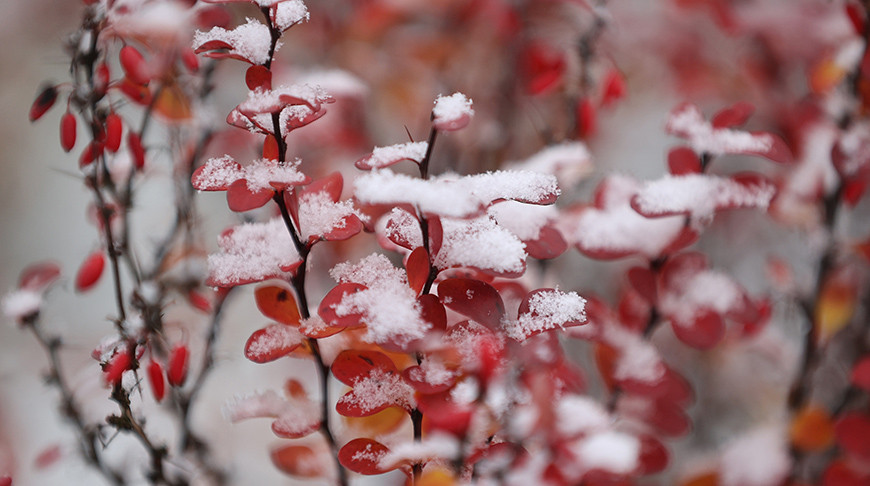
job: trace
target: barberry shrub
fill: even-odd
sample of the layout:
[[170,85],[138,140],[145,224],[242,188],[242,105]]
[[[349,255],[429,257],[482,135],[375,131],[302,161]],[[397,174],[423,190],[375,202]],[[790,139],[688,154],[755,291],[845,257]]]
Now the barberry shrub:
[[[247,484],[286,476],[302,482],[348,485],[374,476],[372,484],[737,485],[858,485],[870,483],[870,383],[867,188],[870,178],[868,5],[851,0],[615,2],[567,1],[373,2],[278,0],[89,0],[69,44],[70,80],[40,87],[27,117],[42,126],[55,115],[59,148],[74,155],[71,171],[93,202],[82,210],[97,236],[70,271],[51,259],[27,265],[3,300],[3,312],[44,350],[47,382],[75,440],[47,445],[29,465],[6,438],[13,462],[0,455],[0,485],[32,481],[61,462],[88,464],[90,484]],[[108,312],[102,340],[87,343],[91,361],[83,366],[75,313],[61,310],[69,325],[53,327],[60,292]],[[668,136],[664,155],[642,143],[648,119],[660,121],[652,131]],[[149,189],[171,194],[171,214],[142,200]],[[269,440],[242,442],[243,427],[269,434]]]

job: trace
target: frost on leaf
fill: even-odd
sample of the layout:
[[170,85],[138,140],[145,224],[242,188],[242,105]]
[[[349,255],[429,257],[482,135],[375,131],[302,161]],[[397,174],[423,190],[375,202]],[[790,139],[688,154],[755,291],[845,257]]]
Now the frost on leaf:
[[360,291],[345,294],[331,309],[338,317],[356,314],[360,314],[367,329],[364,340],[375,343],[394,343],[401,346],[423,337],[431,325],[421,318],[421,308],[417,301],[415,292],[410,288],[404,271],[393,266],[385,256],[380,254],[372,254],[356,264],[346,262],[335,266],[330,273],[333,278],[340,283],[352,283],[364,286]]
[[410,160],[419,164],[425,156],[428,146],[428,142],[408,142],[404,143],[381,147],[375,147],[370,155],[360,159],[355,162],[355,166],[362,170],[378,169],[393,165],[404,160]]
[[218,238],[219,253],[209,255],[208,260],[209,273],[208,284],[216,286],[231,286],[260,281],[275,277],[286,277],[286,273],[295,269],[301,262],[291,240],[288,236],[283,221],[279,218],[275,218],[265,223],[247,223],[230,229]]
[[414,390],[409,384],[404,381],[401,374],[394,370],[386,370],[379,368],[374,368],[366,375],[358,378],[352,382],[352,390],[340,398],[336,404],[336,409],[341,415],[355,417],[368,416],[381,411],[388,407],[396,406],[409,410],[415,407]]
[[387,168],[366,174],[357,179],[355,186],[355,195],[361,203],[372,204],[410,204],[419,208],[425,213],[453,217],[466,217],[475,215],[495,201],[505,199],[534,204],[553,204],[559,193],[555,177],[526,171],[500,171],[468,176],[444,175],[425,180],[394,173]]
[[561,187],[569,188],[573,187],[591,173],[593,169],[591,158],[585,143],[576,142],[565,142],[544,148],[524,161],[511,164],[509,168],[517,170],[525,170],[539,173],[555,175]]
[[367,216],[358,211],[350,200],[342,201],[334,201],[331,195],[325,191],[307,192],[299,197],[299,210],[298,215],[303,239],[319,238],[334,239],[329,236],[352,231],[351,236],[362,229],[361,222],[367,220]]
[[661,179],[647,183],[631,201],[632,206],[641,214],[648,217],[655,217],[685,214],[700,222],[709,221],[718,210],[736,208],[767,208],[775,193],[775,185],[762,180],[741,181],[712,175],[690,174],[677,176],[667,175]]
[[526,254],[523,243],[513,234],[497,224],[487,216],[467,220],[442,218],[443,236],[442,245],[434,261],[435,266],[441,269],[456,267],[472,267],[498,275],[513,276],[521,275],[525,269]]
[[719,155],[724,154],[756,154],[781,163],[788,163],[792,161],[792,155],[782,139],[770,133],[755,133],[718,127],[705,120],[697,106],[687,103],[679,106],[671,112],[666,127],[668,133],[681,137],[687,140],[694,151],[699,154]]
[[253,333],[245,344],[245,355],[248,359],[257,363],[264,363],[273,361],[287,355],[303,344],[305,338],[296,328],[282,324],[272,324]]
[[434,107],[432,111],[433,125],[437,130],[457,130],[465,127],[469,122],[474,113],[472,106],[472,100],[468,99],[464,94],[457,92],[448,96],[439,96],[434,103]]
[[280,164],[277,160],[262,159],[256,160],[250,164],[243,167],[230,156],[226,155],[219,158],[211,158],[202,166],[195,171],[191,178],[192,185],[198,190],[207,191],[217,191],[228,190],[237,180],[245,180],[247,189],[252,192],[263,190],[280,190],[290,186],[300,185],[308,183],[310,179],[304,174],[298,170],[299,160]]
[[205,52],[207,57],[221,58],[228,57],[245,61],[252,64],[263,65],[268,61],[271,44],[271,35],[268,27],[260,22],[249,18],[245,24],[230,30],[219,27],[214,27],[208,32],[197,31],[194,36],[193,47],[197,53]]
[[533,335],[552,329],[578,325],[586,321],[585,306],[586,301],[575,292],[566,293],[558,290],[550,289],[538,289],[529,294],[520,306],[518,318],[516,321],[510,321],[505,323],[507,335],[518,341],[522,341]]
[[224,413],[232,423],[252,418],[274,418],[272,426],[273,432],[280,437],[287,438],[297,438],[306,436],[319,428],[321,419],[318,405],[306,398],[282,398],[272,390],[245,396],[237,397],[224,406]]
[[269,90],[259,88],[249,92],[247,99],[236,108],[240,113],[248,117],[259,114],[279,112],[288,106],[299,105],[305,105],[313,111],[318,111],[322,104],[332,102],[333,98],[320,87],[305,84],[301,85],[296,84],[287,86],[283,85],[277,88]]
[[[281,1],[274,1],[270,2],[273,9],[270,15],[274,24],[278,29],[283,31],[288,29],[298,23],[309,20],[310,15],[305,4],[300,0],[285,0]],[[263,3],[261,0],[257,3]]]
[[621,176],[611,176],[603,181],[596,191],[595,206],[582,208],[566,214],[562,224],[562,232],[568,242],[575,245],[583,253],[594,258],[616,258],[636,254],[655,259],[681,238],[685,226],[683,217],[665,217],[652,219],[641,216],[630,205],[631,198],[641,189],[640,183],[630,178]]

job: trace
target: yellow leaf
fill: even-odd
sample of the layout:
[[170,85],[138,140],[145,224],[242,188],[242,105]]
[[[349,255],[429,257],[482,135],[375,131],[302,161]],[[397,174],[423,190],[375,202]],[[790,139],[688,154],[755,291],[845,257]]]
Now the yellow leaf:
[[389,407],[381,411],[372,415],[364,417],[343,417],[346,425],[353,430],[355,434],[375,437],[391,433],[395,430],[408,419],[408,414],[404,409],[397,407]]
[[191,118],[192,114],[189,100],[185,94],[178,85],[173,83],[165,85],[159,90],[157,99],[154,102],[154,111],[171,121],[183,121]]
[[854,285],[846,279],[840,278],[828,278],[822,287],[814,313],[815,323],[817,335],[820,342],[825,342],[849,323],[854,313],[856,306],[856,298]]

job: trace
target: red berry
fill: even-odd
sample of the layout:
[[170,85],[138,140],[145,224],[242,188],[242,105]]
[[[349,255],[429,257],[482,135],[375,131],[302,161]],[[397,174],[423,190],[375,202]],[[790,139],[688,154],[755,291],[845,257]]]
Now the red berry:
[[105,148],[112,152],[117,152],[120,146],[122,137],[123,125],[121,117],[114,113],[110,113],[106,119],[106,133]]
[[136,84],[145,85],[149,83],[150,79],[150,75],[148,71],[148,67],[142,54],[134,47],[127,45],[122,48],[119,55],[120,59],[120,63],[127,77]]
[[124,372],[130,368],[132,361],[129,352],[125,349],[118,351],[112,356],[107,364],[103,368],[104,375],[107,383],[113,386],[116,386],[120,384]]
[[61,117],[60,136],[61,146],[65,152],[69,152],[74,147],[76,139],[76,131],[77,123],[75,115],[68,111]]
[[47,86],[40,92],[30,108],[29,118],[31,122],[37,120],[53,106],[57,98],[57,90],[55,86]]
[[182,385],[186,379],[189,354],[189,350],[185,344],[175,345],[171,352],[168,365],[167,378],[170,385],[177,387]]
[[134,166],[137,170],[143,170],[145,163],[145,151],[141,143],[141,139],[137,133],[131,131],[128,134],[127,142],[131,155]]
[[155,400],[159,402],[164,398],[166,389],[165,386],[165,381],[162,366],[156,361],[152,360],[149,364],[147,371],[152,390]]
[[102,250],[98,250],[89,255],[84,261],[78,270],[75,281],[75,287],[78,292],[82,292],[90,289],[97,283],[103,271],[105,264],[105,257]]

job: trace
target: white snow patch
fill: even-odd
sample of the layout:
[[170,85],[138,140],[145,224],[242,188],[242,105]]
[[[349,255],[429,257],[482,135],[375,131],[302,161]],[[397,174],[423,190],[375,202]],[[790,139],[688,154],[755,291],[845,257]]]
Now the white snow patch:
[[300,259],[284,224],[280,218],[275,218],[265,223],[247,223],[234,227],[229,234],[223,234],[217,239],[221,252],[209,255],[208,262],[210,281],[220,285],[231,285],[241,282],[257,281],[270,277],[282,274],[282,268],[288,268]]
[[677,176],[667,175],[661,179],[649,182],[638,192],[635,203],[640,212],[650,215],[677,213],[684,213],[702,221],[706,221],[713,217],[717,209],[730,207],[766,209],[775,193],[775,187],[771,184],[745,185],[724,177],[700,174],[690,174]]
[[731,441],[722,453],[720,465],[720,476],[723,486],[774,486],[780,484],[787,474],[791,466],[791,461],[785,439],[787,435],[777,428],[770,426],[753,430]]
[[256,20],[248,18],[247,23],[230,30],[219,27],[213,27],[209,32],[195,31],[193,45],[196,50],[205,43],[216,40],[224,42],[232,46],[228,53],[239,56],[261,66],[269,60],[269,52],[271,45],[271,35],[267,26]]
[[558,290],[550,290],[536,293],[529,300],[529,312],[520,315],[518,320],[506,323],[506,330],[509,337],[522,342],[531,335],[543,331],[553,329],[557,327],[564,328],[564,325],[570,322],[586,322],[585,305],[586,301],[575,292],[566,293]]
[[631,472],[637,467],[640,451],[640,442],[637,437],[621,432],[609,430],[594,433],[581,440],[571,448],[586,470],[598,469],[618,474],[626,474]]
[[690,145],[695,152],[716,155],[731,153],[766,152],[773,146],[773,140],[771,136],[766,134],[753,134],[743,131],[722,128],[716,129],[704,118],[697,106],[686,104],[671,113],[666,128],[668,132],[688,139]]

